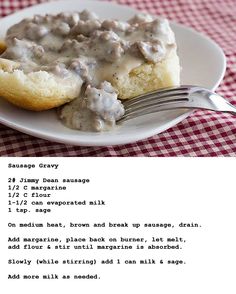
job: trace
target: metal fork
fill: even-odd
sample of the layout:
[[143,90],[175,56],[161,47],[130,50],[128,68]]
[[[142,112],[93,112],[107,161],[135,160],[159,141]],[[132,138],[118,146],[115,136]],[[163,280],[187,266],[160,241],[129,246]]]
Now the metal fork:
[[122,122],[141,116],[148,114],[154,113],[167,110],[180,109],[199,109],[215,111],[229,113],[236,115],[236,108],[221,96],[207,89],[197,86],[186,85],[186,86],[175,87],[165,88],[145,94],[135,97],[124,102],[123,103],[125,110],[125,115],[117,122]]

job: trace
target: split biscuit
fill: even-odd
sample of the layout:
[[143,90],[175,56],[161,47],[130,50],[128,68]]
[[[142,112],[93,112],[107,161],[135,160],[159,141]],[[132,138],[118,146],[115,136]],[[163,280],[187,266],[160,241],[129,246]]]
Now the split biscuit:
[[2,54],[6,49],[7,48],[5,42],[0,40],[0,54]]
[[3,97],[11,103],[19,107],[30,110],[38,111],[45,110],[57,107],[69,102],[78,96],[80,92],[82,84],[82,80],[76,77],[64,78],[60,78],[50,73],[43,71],[33,72],[25,74],[22,70],[18,69],[20,64],[16,62],[4,59],[0,59],[0,96]]

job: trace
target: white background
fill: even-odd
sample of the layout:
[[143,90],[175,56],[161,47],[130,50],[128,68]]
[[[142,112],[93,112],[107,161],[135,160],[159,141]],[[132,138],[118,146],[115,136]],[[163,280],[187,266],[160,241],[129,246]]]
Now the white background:
[[[155,158],[1,158],[0,170],[2,175],[0,180],[1,190],[0,204],[1,220],[0,261],[1,269],[0,276],[2,289],[8,294],[19,293],[63,293],[67,292],[78,293],[158,293],[166,294],[175,293],[181,294],[218,293],[232,294],[236,292],[235,277],[236,249],[235,227],[236,223],[235,204],[235,158],[171,158],[167,159]],[[183,237],[187,240],[181,251],[146,250],[142,251],[79,251],[27,251],[23,250],[7,251],[7,238],[14,235],[21,236],[21,234],[37,237],[48,236],[76,236],[105,236],[144,237],[149,240],[151,236],[162,237]],[[68,191],[59,193],[53,198],[73,200],[106,200],[106,206],[98,207],[69,207],[53,208],[52,214],[8,214],[8,182],[8,177],[29,178],[90,178],[92,183],[84,185],[68,184]],[[164,259],[182,259],[186,261],[185,265],[146,265],[132,264],[128,265],[120,264],[85,266],[87,265],[35,266],[31,267],[18,265],[14,266],[6,264],[9,258],[25,258],[32,259],[37,258],[72,259],[88,258],[100,260],[105,259],[137,260],[147,258]],[[66,224],[70,222],[119,222],[140,223],[151,222],[155,223],[170,222],[176,225],[174,229],[135,229],[131,228],[117,229],[106,228],[72,229],[26,229],[8,229],[7,222],[32,222],[62,222]],[[97,280],[36,280],[32,281],[18,280],[7,280],[7,274],[15,272],[38,274],[44,273],[75,274],[98,273],[101,278]],[[58,169],[7,169],[7,163],[33,163],[37,166],[40,162],[61,164]],[[184,229],[177,227],[180,222],[197,222],[203,227],[195,229],[191,228]]]

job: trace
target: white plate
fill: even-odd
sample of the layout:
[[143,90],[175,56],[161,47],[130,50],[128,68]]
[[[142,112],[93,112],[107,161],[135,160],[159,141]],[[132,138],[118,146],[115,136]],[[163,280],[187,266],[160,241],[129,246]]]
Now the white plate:
[[[67,144],[86,146],[105,146],[129,143],[137,141],[159,133],[175,125],[188,116],[191,112],[181,111],[174,111],[162,112],[127,122],[115,131],[99,133],[82,132],[65,128],[58,119],[54,110],[38,113],[22,110],[11,105],[1,99],[0,102],[0,122],[12,128],[37,137]],[[175,33],[178,46],[182,69],[181,84],[194,84],[203,86],[210,89],[215,89],[219,84],[224,74],[226,63],[224,54],[221,48],[211,40],[191,29],[179,24],[171,23],[172,27]],[[66,1],[59,1],[42,4],[23,10],[0,20],[0,39],[4,38],[7,28],[24,18],[36,14],[55,13],[63,11],[75,10],[80,11],[86,8],[95,12],[102,18],[115,18],[125,20],[129,18],[138,11],[129,7],[116,5],[112,3],[95,1],[68,0]]]

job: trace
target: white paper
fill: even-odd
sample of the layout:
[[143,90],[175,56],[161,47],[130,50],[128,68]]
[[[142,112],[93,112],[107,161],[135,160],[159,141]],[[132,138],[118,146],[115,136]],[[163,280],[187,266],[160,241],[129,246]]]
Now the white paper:
[[[167,158],[7,158],[1,158],[1,198],[1,240],[0,244],[1,268],[0,276],[2,292],[10,294],[17,293],[104,293],[160,293],[164,294],[179,293],[184,294],[215,293],[236,293],[235,279],[236,249],[235,227],[236,223],[235,204],[235,159],[231,158]],[[22,164],[29,167],[15,167]],[[77,182],[62,182],[72,180]]]

